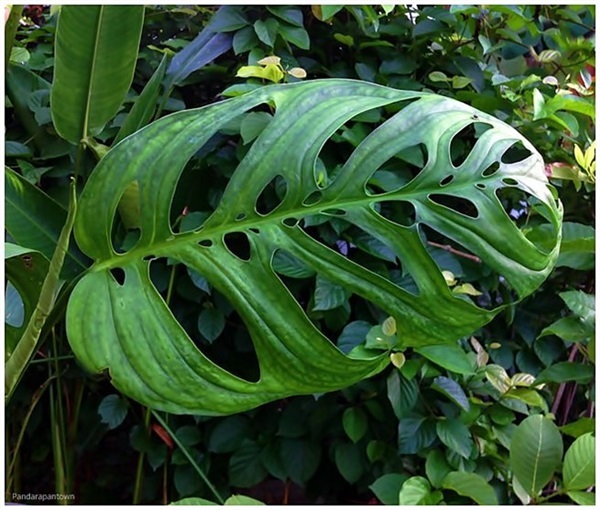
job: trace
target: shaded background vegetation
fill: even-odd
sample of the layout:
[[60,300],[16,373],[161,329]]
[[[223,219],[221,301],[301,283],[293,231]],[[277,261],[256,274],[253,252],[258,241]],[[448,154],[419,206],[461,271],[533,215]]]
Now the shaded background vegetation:
[[[405,352],[406,363],[337,393],[284,399],[231,417],[165,416],[161,425],[138,404],[116,393],[106,377],[85,374],[72,357],[61,321],[48,335],[6,410],[7,500],[13,492],[74,493],[79,504],[167,503],[191,496],[214,498],[188,457],[193,458],[221,494],[244,493],[268,503],[397,504],[400,487],[409,477],[422,476],[432,484],[430,502],[473,503],[453,490],[438,491],[436,474],[448,469],[477,473],[492,485],[501,504],[519,504],[522,500],[510,483],[509,445],[516,426],[529,414],[552,413],[567,447],[577,437],[594,429],[593,338],[594,250],[594,174],[595,12],[593,6],[541,6],[368,7],[302,6],[195,7],[171,6],[147,7],[134,83],[122,110],[97,138],[112,142],[135,101],[163,59],[179,53],[206,28],[232,36],[232,47],[173,85],[172,92],[161,97],[156,116],[201,106],[265,85],[270,79],[235,76],[241,66],[260,66],[261,58],[279,56],[282,73],[272,79],[293,82],[301,79],[284,71],[303,68],[307,79],[334,77],[360,79],[402,89],[432,91],[463,101],[514,126],[538,148],[565,209],[562,251],[556,270],[540,290],[458,344],[464,355],[453,358]],[[56,14],[46,7],[26,6],[10,61],[30,72],[7,84],[7,164],[66,206],[76,149],[52,133],[48,92],[37,86],[34,74],[51,82]],[[200,276],[163,260],[152,264],[153,281],[184,328],[205,354],[232,372],[250,379],[258,377],[256,358],[248,334],[231,306]],[[231,173],[265,124],[266,112],[253,112],[189,161],[172,208],[173,225],[197,225],[215,208]],[[285,259],[278,266],[287,286],[308,309],[310,318],[346,353],[386,316],[330,283],[317,281]],[[484,297],[496,290],[489,269],[446,239],[430,236],[428,249],[453,286],[469,284]],[[369,244],[340,220],[316,216],[307,231],[341,250],[358,246],[365,265],[400,281],[404,278],[382,246]],[[338,131],[319,157],[330,172],[342,163],[379,119],[365,114]],[[543,240],[545,225],[529,221],[534,204],[517,193],[502,194],[504,207],[532,239]],[[473,133],[464,133],[452,143],[453,161],[463,160],[472,146]],[[515,373],[544,378],[544,388],[517,387]],[[119,225],[114,237],[124,250],[134,242],[136,233]],[[276,183],[261,197],[264,208],[272,208],[281,192]],[[419,169],[424,155],[414,151],[403,156],[406,162]],[[84,178],[97,163],[90,152],[83,157]],[[559,486],[552,480],[542,495],[552,496]],[[9,321],[18,321],[18,310],[9,310]],[[464,369],[465,360],[482,370]],[[394,212],[410,220],[411,211]],[[490,364],[505,370],[485,371]],[[569,502],[559,494],[553,501]]]

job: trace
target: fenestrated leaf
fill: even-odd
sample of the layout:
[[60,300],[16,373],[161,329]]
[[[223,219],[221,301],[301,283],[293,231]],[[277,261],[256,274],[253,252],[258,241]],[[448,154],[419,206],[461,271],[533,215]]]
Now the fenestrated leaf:
[[54,75],[51,96],[51,110],[54,126],[61,137],[76,144],[86,137],[98,134],[109,120],[115,116],[124,99],[133,79],[144,15],[144,6],[102,5],[64,5],[61,10],[56,32]]
[[523,488],[530,496],[535,497],[540,490],[549,482],[562,459],[563,447],[562,437],[555,424],[548,419],[540,415],[534,415],[525,419],[512,434],[510,446],[510,467]]
[[[67,218],[67,211],[58,203],[18,174],[5,166],[5,227],[12,239],[22,246],[38,251],[50,260],[54,253],[61,230]],[[64,279],[71,279],[87,268],[88,264],[84,255],[71,242],[60,276]]]
[[[10,243],[5,243],[5,268],[6,276],[18,293],[23,304],[23,313],[20,327],[11,326],[8,320],[5,326],[5,358],[9,357],[25,329],[38,302],[43,282],[48,271],[49,261],[44,255],[37,251]],[[10,303],[7,298],[6,310],[10,310]]]
[[463,496],[468,497],[480,505],[498,505],[497,495],[491,485],[487,483],[483,477],[475,473],[461,472],[456,471],[447,474],[443,481],[442,488],[452,490]]
[[[345,356],[316,328],[273,270],[270,262],[276,249],[288,251],[329,281],[371,302],[396,320],[399,338],[409,347],[453,342],[486,324],[501,308],[489,311],[452,294],[418,231],[422,223],[453,239],[499,273],[520,298],[532,292],[549,273],[558,254],[558,246],[548,253],[541,252],[520,233],[496,197],[496,190],[508,184],[535,196],[559,238],[561,210],[548,186],[541,157],[516,131],[494,118],[455,101],[435,95],[397,90],[363,82],[338,79],[264,87],[227,101],[167,116],[124,140],[104,157],[89,179],[81,198],[75,231],[79,246],[97,262],[72,292],[67,315],[69,341],[82,364],[93,372],[108,368],[115,387],[150,406],[171,412],[218,414],[235,413],[287,395],[321,392],[344,387],[383,369],[389,361],[387,353],[356,359]],[[195,347],[152,286],[148,274],[148,255],[175,259],[200,273],[232,304],[250,332],[262,372],[259,382],[244,381],[215,365]],[[170,201],[180,174],[189,158],[227,123],[266,102],[276,110],[272,120],[254,142],[235,171],[214,213],[199,231],[171,232],[169,222]],[[420,291],[412,294],[309,236],[297,220],[332,209],[345,211],[344,219],[391,247]],[[367,136],[327,187],[319,189],[313,174],[321,146],[347,121],[361,112],[410,99],[417,99]],[[423,171],[407,185],[383,195],[367,195],[364,186],[371,175],[400,151],[424,143],[430,156]],[[109,241],[115,209],[123,190],[133,181],[139,182],[141,238],[132,250],[117,255]],[[439,188],[451,165],[449,143],[458,132],[475,121],[490,124],[449,185]],[[371,207],[382,201],[410,201],[416,210],[416,223],[410,227],[390,222]],[[254,206],[263,189],[278,175],[287,182],[287,192],[281,204],[268,215],[259,215]],[[432,191],[469,199],[479,211],[476,219],[429,200]],[[483,171],[500,160],[507,149],[520,141],[532,155],[517,163],[501,163],[494,175],[484,176]],[[230,231],[246,235],[250,248],[250,260],[241,260],[228,249],[223,238]],[[109,271],[118,268],[125,272],[124,284],[119,286]]]
[[590,432],[577,438],[567,451],[565,455],[563,467],[563,483],[566,490],[573,491],[590,488],[595,482],[595,439]]

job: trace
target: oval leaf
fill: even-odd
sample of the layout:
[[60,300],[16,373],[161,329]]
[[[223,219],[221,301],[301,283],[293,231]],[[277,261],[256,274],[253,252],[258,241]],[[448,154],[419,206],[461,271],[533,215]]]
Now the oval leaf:
[[525,419],[512,434],[510,446],[510,464],[514,474],[523,488],[530,496],[535,497],[538,493],[551,479],[555,470],[559,467],[563,452],[563,444],[561,434],[554,423],[540,415],[534,415]]
[[575,491],[588,488],[595,484],[595,439],[590,432],[577,438],[565,454],[563,469],[563,483],[566,490],[571,491]]
[[442,485],[444,489],[452,490],[463,496],[468,497],[480,505],[498,505],[497,495],[491,485],[487,483],[483,477],[475,473],[459,472],[450,472],[444,479]]

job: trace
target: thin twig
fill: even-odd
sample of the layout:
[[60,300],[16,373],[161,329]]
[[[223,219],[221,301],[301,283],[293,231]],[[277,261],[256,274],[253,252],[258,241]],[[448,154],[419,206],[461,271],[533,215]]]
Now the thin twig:
[[477,263],[481,263],[481,259],[475,255],[459,251],[454,248],[450,245],[445,245],[437,243],[431,241],[427,241],[429,245],[442,249],[456,255],[473,261]]
[[[557,411],[560,405],[563,395],[565,391],[566,383],[562,383],[561,382],[557,391],[555,399],[550,412],[556,416]],[[573,361],[578,351],[576,343],[571,348],[571,350],[569,354],[568,361]]]

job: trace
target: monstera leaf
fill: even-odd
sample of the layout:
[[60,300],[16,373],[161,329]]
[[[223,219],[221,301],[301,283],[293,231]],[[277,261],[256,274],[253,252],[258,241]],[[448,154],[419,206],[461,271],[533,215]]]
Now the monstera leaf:
[[[561,209],[546,181],[542,159],[528,141],[502,122],[456,101],[430,94],[402,91],[351,80],[318,80],[305,83],[265,87],[234,99],[165,117],[122,141],[99,163],[81,196],[75,231],[79,247],[96,262],[73,290],[67,313],[68,338],[77,357],[91,371],[108,370],[117,389],[149,406],[174,413],[225,414],[239,412],[284,396],[336,390],[383,370],[389,361],[389,354],[364,350],[361,355],[345,356],[314,325],[274,271],[272,263],[277,250],[292,255],[321,276],[374,304],[395,318],[399,337],[405,346],[447,343],[470,333],[487,323],[506,303],[490,311],[461,296],[452,293],[425,245],[420,226],[426,225],[473,253],[500,275],[519,299],[532,292],[548,275],[558,255]],[[203,275],[238,311],[252,338],[260,367],[260,379],[255,383],[238,378],[212,362],[193,344],[150,281],[149,266],[156,256],[179,261]],[[170,228],[169,209],[179,177],[187,161],[228,122],[265,103],[276,112],[234,172],[215,211],[198,229],[176,233]],[[303,229],[303,219],[319,213],[345,219],[392,249],[419,290],[413,294],[317,241]],[[363,140],[339,172],[322,188],[314,168],[321,149],[338,128],[360,113],[387,105],[403,108]],[[518,188],[534,198],[536,211],[552,225],[555,242],[551,251],[540,250],[524,236],[505,211],[496,193],[502,187]],[[403,164],[396,156],[400,151],[421,144],[427,148],[425,167],[406,185],[380,194],[368,190],[365,184],[384,163]],[[111,243],[111,232],[119,197],[132,182],[138,182],[141,235],[135,247],[118,254]],[[450,146],[454,135],[475,122],[488,126],[464,162],[457,167],[452,164]],[[276,177],[285,181],[288,190],[280,204],[266,215],[256,211],[257,199]],[[416,210],[413,225],[395,223],[378,212],[382,202],[409,202]],[[433,195],[467,199],[477,210],[475,217],[441,204]],[[227,236],[233,233],[245,237],[251,250],[247,258],[228,247]],[[521,161],[505,163],[502,156],[518,142],[531,153]]]

